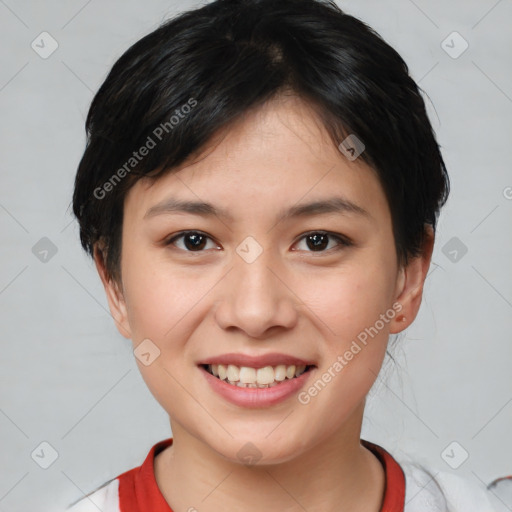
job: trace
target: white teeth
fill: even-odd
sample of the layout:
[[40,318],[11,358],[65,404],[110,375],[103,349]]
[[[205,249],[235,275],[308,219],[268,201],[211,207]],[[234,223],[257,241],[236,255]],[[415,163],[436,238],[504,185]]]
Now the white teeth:
[[291,379],[299,376],[306,371],[306,365],[278,365],[274,367],[268,366],[262,368],[240,367],[233,365],[213,364],[215,365],[208,365],[208,369],[214,376],[231,384],[241,387],[257,387],[261,388],[272,387],[287,379]]
[[304,372],[306,367],[305,365],[300,365],[296,367],[295,372],[295,376],[298,376]]
[[295,376],[295,372],[296,368],[295,365],[291,365],[286,368],[286,377],[289,379],[293,378]]
[[275,375],[274,370],[271,366],[267,366],[263,368],[259,368],[256,373],[256,379],[257,383],[262,384],[271,384],[275,379]]
[[284,365],[278,365],[274,370],[275,376],[276,377],[274,377],[276,381],[284,381],[286,378],[286,366]]
[[256,370],[253,368],[245,367],[241,367],[239,371],[239,380],[241,383],[248,384],[252,384],[256,383]]
[[240,370],[239,368],[233,365],[228,365],[227,368],[226,374],[226,378],[231,381],[234,382],[239,380],[239,376]]

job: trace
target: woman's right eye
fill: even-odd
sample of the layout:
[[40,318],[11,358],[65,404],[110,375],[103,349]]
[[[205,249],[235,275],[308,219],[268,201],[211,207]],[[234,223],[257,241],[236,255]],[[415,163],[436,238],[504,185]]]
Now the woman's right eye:
[[[173,236],[165,241],[165,246],[173,245],[186,252],[202,252],[206,244],[206,240],[212,240],[212,238],[205,234],[201,232],[197,231],[184,231]],[[176,241],[182,239],[183,239],[183,246],[179,247]]]

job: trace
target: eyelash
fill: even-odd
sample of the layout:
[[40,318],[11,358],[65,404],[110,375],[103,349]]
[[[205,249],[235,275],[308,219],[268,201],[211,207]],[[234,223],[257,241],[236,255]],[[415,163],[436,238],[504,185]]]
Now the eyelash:
[[[344,248],[352,246],[354,244],[348,238],[329,232],[320,230],[318,231],[311,231],[304,234],[300,237],[297,243],[309,236],[316,234],[327,236],[337,241],[338,245],[335,247],[327,250],[319,251],[305,251],[308,252],[322,254],[336,252]],[[199,234],[211,240],[214,240],[204,232],[193,230],[186,231],[183,231],[173,236],[165,241],[163,245],[168,246],[173,245],[175,241],[189,234]],[[197,253],[206,252],[203,250],[195,251],[191,251],[184,249],[177,248],[178,250],[192,254]]]

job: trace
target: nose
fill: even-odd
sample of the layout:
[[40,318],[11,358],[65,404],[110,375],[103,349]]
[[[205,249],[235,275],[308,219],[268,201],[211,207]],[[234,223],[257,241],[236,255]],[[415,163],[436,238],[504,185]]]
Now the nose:
[[271,256],[270,252],[264,251],[254,261],[248,262],[237,254],[235,255],[232,269],[223,281],[221,290],[222,300],[218,303],[215,315],[219,326],[226,330],[238,329],[243,331],[246,336],[257,339],[261,339],[270,336],[270,331],[280,329],[292,329],[298,320],[298,305],[300,301],[286,282],[286,276],[283,267]]

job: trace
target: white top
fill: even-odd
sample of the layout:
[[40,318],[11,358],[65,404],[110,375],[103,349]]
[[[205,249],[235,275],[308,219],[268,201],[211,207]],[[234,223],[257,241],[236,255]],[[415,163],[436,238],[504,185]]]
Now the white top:
[[[479,485],[452,473],[441,471],[432,471],[419,466],[407,460],[398,462],[405,475],[405,507],[403,512],[500,512],[506,508],[496,508],[491,502],[491,494],[483,484]],[[119,498],[119,480],[116,478],[106,483],[101,487],[79,501],[73,506],[67,509],[66,512],[119,512],[124,512],[120,509]]]

